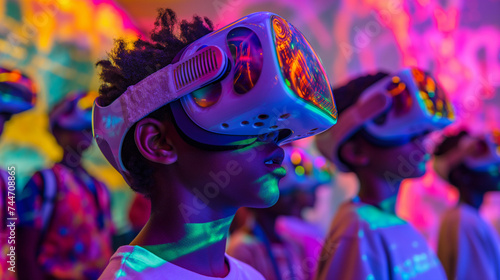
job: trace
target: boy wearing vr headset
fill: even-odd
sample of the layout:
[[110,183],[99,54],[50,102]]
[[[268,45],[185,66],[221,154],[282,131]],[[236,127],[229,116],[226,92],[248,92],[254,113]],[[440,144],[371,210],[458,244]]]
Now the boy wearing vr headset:
[[130,51],[121,40],[108,59],[101,61],[103,85],[94,105],[93,118],[94,135],[101,150],[110,163],[118,170],[133,189],[147,196],[151,201],[151,215],[146,225],[130,245],[120,247],[111,259],[101,279],[211,279],[215,277],[226,279],[263,279],[261,275],[249,266],[226,255],[225,250],[228,229],[238,207],[269,207],[277,201],[279,193],[277,183],[285,174],[281,165],[284,155],[278,144],[313,135],[328,128],[336,122],[336,111],[328,81],[317,56],[300,32],[279,16],[269,13],[252,14],[214,32],[210,20],[194,17],[192,22],[182,21],[177,34],[178,23],[174,11],[161,9],[149,42],[139,39]]
[[[35,86],[29,78],[17,70],[12,70],[0,67],[0,137],[3,132],[5,123],[10,120],[12,116],[30,109],[34,107],[36,100],[36,91]],[[11,167],[8,171],[0,169],[0,219],[3,223],[0,227],[0,279],[16,279],[15,273],[18,269],[9,264],[10,257],[16,254],[9,249],[14,245],[9,237],[13,227],[8,225],[15,224],[13,220],[6,220],[9,218],[15,218],[15,213],[11,212],[11,209],[16,209],[15,198],[15,180],[16,169]],[[8,271],[9,267],[14,267],[14,271]]]
[[56,140],[63,150],[63,159],[51,168],[36,172],[24,188],[18,199],[19,223],[18,236],[19,266],[28,268],[19,270],[19,279],[97,279],[104,269],[112,253],[111,243],[112,233],[112,225],[110,209],[110,195],[106,186],[88,173],[82,165],[81,159],[82,153],[92,144],[91,123],[91,108],[97,94],[93,92],[77,92],[69,94],[54,107],[49,115],[50,128]]
[[316,279],[446,279],[441,264],[424,239],[413,227],[396,216],[395,207],[398,190],[403,179],[423,176],[428,155],[420,143],[428,132],[442,128],[454,119],[452,108],[443,92],[432,77],[416,68],[409,68],[392,75],[382,73],[358,78],[333,91],[338,102],[340,120],[336,126],[316,137],[316,143],[322,154],[333,162],[340,171],[354,172],[359,180],[360,188],[356,198],[341,205],[333,221],[321,255]]
[[460,200],[458,205],[444,213],[439,235],[438,256],[441,261],[449,279],[500,279],[500,241],[497,232],[481,218],[478,210],[482,203],[484,196],[487,192],[500,190],[500,131],[496,130],[487,135],[473,136],[465,131],[445,136],[444,140],[436,148],[434,152],[434,168],[441,177],[457,188],[460,194]]
[[303,209],[314,206],[315,198],[315,192],[318,186],[329,183],[332,177],[327,167],[326,160],[322,157],[314,158],[304,150],[297,147],[287,146],[285,150],[285,158],[283,164],[286,170],[286,175],[279,183],[280,196],[277,203],[270,208],[260,209],[249,209],[250,213],[244,226],[231,235],[227,251],[228,254],[250,265],[259,271],[268,280],[295,279],[313,279],[316,264],[324,237],[317,228],[303,220],[301,214]]

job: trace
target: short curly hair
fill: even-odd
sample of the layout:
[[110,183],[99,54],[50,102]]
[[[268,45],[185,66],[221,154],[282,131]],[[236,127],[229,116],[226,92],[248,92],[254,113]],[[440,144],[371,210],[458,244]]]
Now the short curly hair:
[[[170,9],[159,9],[154,28],[150,34],[150,40],[136,39],[131,49],[124,39],[117,39],[113,50],[108,54],[108,58],[97,62],[96,66],[101,67],[100,77],[103,82],[99,90],[100,103],[105,106],[110,104],[126,91],[129,86],[136,84],[156,71],[170,64],[178,53],[184,48],[196,40],[213,31],[213,24],[211,20],[194,15],[192,21],[182,20],[179,24],[175,12]],[[131,188],[135,191],[149,196],[152,191],[148,188],[151,184],[152,172],[147,161],[138,150],[133,137],[135,125],[129,130],[125,138],[122,149],[122,158],[125,166],[132,176]],[[148,116],[161,120],[169,120],[170,112],[169,105],[165,105]]]

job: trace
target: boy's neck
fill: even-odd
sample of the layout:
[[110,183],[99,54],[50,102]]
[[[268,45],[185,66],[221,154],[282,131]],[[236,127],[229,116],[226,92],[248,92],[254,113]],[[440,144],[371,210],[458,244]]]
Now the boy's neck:
[[390,182],[383,178],[367,175],[369,176],[358,176],[360,183],[360,189],[358,195],[361,201],[368,204],[377,206],[381,208],[384,212],[395,213],[395,208],[397,195],[400,187],[401,181],[394,181]]
[[[151,215],[147,223],[131,244],[141,246],[164,260],[183,268],[202,275],[213,277],[225,277],[229,272],[225,257],[225,249],[229,228],[237,209],[233,209],[225,211],[215,210],[207,206],[202,210],[186,219],[183,207],[193,207],[189,202],[193,201],[193,197],[188,193],[152,194]],[[168,185],[173,189],[181,189]]]
[[81,159],[82,155],[74,152],[71,152],[66,149],[64,149],[63,152],[63,156],[60,162],[63,165],[71,169],[75,169],[76,168],[81,167],[82,164]]
[[281,243],[281,239],[276,232],[275,228],[277,216],[272,214],[267,211],[265,211],[269,209],[255,209],[256,220],[257,224],[261,227],[264,233],[266,238],[268,238],[271,243]]

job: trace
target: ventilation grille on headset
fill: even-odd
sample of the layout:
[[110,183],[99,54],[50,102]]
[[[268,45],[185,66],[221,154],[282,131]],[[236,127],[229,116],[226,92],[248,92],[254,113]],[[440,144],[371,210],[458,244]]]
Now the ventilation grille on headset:
[[186,61],[178,65],[174,70],[174,74],[176,89],[177,90],[189,85],[195,81],[214,71],[218,71],[220,63],[217,59],[216,52],[211,48],[206,48],[206,50],[193,57]]

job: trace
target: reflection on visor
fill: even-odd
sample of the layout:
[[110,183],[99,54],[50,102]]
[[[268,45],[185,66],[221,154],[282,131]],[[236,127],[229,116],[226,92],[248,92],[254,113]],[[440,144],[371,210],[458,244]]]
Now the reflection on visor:
[[417,85],[419,92],[418,96],[420,97],[422,102],[421,104],[424,110],[431,116],[442,118],[446,118],[452,120],[456,119],[455,118],[452,106],[448,100],[442,89],[431,76],[421,70],[415,69],[410,70]]
[[397,76],[391,78],[391,83],[387,86],[387,90],[393,97],[392,109],[395,116],[400,116],[404,115],[409,112],[412,107],[413,103],[413,99],[406,84]]
[[231,52],[235,66],[233,84],[235,92],[242,94],[251,90],[255,85],[261,73],[263,64],[263,54],[261,42],[256,34],[251,29],[241,27],[240,28],[236,28],[230,31],[227,36],[227,43]]
[[327,111],[332,117],[337,118],[337,111],[332,99],[331,90],[327,81],[326,76],[317,56],[303,35],[291,25],[281,18],[274,15],[271,19],[273,27],[274,37],[277,55],[283,78],[288,87],[297,95],[304,100],[313,105]]

